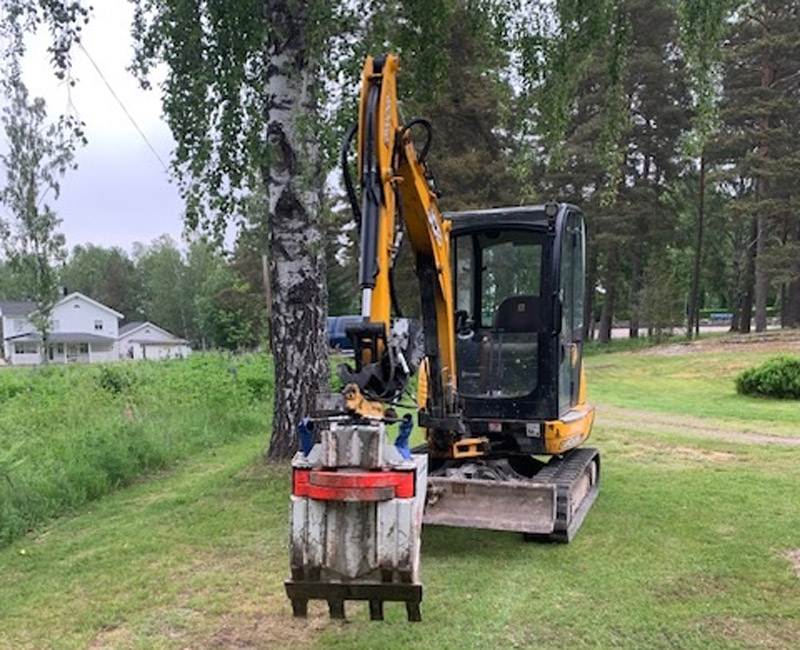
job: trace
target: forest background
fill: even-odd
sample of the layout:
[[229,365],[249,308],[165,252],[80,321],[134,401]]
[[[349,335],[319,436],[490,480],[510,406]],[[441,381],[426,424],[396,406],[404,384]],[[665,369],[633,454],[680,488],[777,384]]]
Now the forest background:
[[[342,49],[340,61],[319,73],[325,87],[326,128],[318,134],[326,178],[320,209],[329,315],[358,313],[356,226],[342,198],[335,166],[336,150],[348,123],[355,119],[359,69],[365,52],[398,51],[402,61],[400,89],[405,117],[424,116],[433,122],[434,138],[428,162],[436,179],[445,211],[567,200],[583,208],[588,230],[587,334],[607,342],[614,324],[627,323],[633,338],[643,330],[654,335],[695,324],[710,310],[730,314],[733,331],[765,330],[769,318],[785,327],[800,326],[800,214],[798,210],[800,158],[800,11],[792,1],[732,2],[653,0],[541,3],[445,0],[429,3],[408,1],[355,3],[369,20],[354,31],[355,47]],[[47,290],[60,286],[79,291],[123,313],[128,321],[148,318],[202,348],[253,349],[267,342],[269,292],[264,280],[270,229],[263,217],[267,200],[262,189],[252,187],[226,206],[211,205],[211,211],[234,211],[238,234],[229,251],[220,246],[211,217],[208,237],[194,234],[182,248],[166,237],[128,252],[86,244],[67,252],[56,236],[58,219],[52,214],[47,235],[57,244],[44,253],[53,274]],[[5,256],[0,269],[0,298],[31,298],[30,274],[12,224],[4,224]],[[398,294],[407,314],[418,313],[416,280],[409,250],[401,250],[397,265]],[[139,24],[140,74],[146,73],[147,29]],[[201,225],[188,200],[186,222]],[[9,137],[14,118],[7,108],[3,122]],[[187,175],[187,163],[178,151],[174,164]],[[180,3],[160,2],[161,10]]]

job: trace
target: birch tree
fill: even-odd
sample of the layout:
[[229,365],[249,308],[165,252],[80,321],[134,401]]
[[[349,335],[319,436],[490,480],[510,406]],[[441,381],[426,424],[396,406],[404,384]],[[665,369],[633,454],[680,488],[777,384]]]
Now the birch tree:
[[244,218],[247,195],[261,190],[267,198],[263,220],[269,233],[268,250],[272,303],[271,337],[275,358],[275,386],[273,431],[267,456],[275,460],[289,458],[296,447],[294,431],[297,422],[311,411],[316,394],[328,390],[329,370],[325,337],[326,297],[324,282],[324,247],[320,219],[325,167],[322,124],[323,58],[335,54],[336,43],[331,35],[343,31],[344,13],[333,3],[321,1],[267,0],[181,2],[177,0],[135,0],[136,71],[146,86],[154,66],[165,62],[167,70],[162,96],[165,115],[178,145],[172,162],[186,205],[186,224],[222,235],[230,223]]
[[37,307],[29,318],[41,337],[43,362],[47,361],[47,347],[51,326],[51,314],[57,299],[57,272],[54,265],[66,258],[64,235],[58,232],[60,220],[47,201],[58,197],[61,176],[73,166],[74,143],[68,129],[65,133],[57,124],[47,122],[44,99],[29,99],[27,88],[17,79],[10,103],[3,111],[2,121],[9,150],[0,156],[0,161],[5,168],[6,181],[0,192],[0,200],[11,217],[2,223],[3,249],[10,264],[20,279],[26,295]]
[[57,198],[60,187],[59,179],[73,164],[75,147],[85,144],[82,122],[75,116],[63,115],[55,121],[48,121],[44,100],[29,97],[22,75],[21,63],[26,51],[26,39],[40,28],[48,29],[50,37],[48,49],[54,74],[61,80],[69,78],[72,46],[79,41],[82,28],[88,20],[90,9],[80,0],[4,0],[0,5],[0,53],[4,61],[0,73],[0,90],[5,96],[7,104],[2,118],[8,149],[0,158],[5,167],[6,182],[0,193],[0,198],[11,218],[2,224],[3,246],[11,267],[19,278],[23,292],[37,304],[30,319],[42,338],[43,362],[47,361],[47,341],[51,324],[51,313],[57,297],[57,278],[54,264],[66,258],[64,236],[57,231],[60,221],[45,199]]

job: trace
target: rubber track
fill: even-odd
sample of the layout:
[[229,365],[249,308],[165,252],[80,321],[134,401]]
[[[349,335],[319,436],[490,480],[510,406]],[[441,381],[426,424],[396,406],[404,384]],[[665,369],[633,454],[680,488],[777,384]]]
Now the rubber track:
[[[600,482],[600,462],[599,451],[594,448],[581,448],[559,457],[553,457],[544,468],[539,471],[532,480],[537,483],[544,483],[555,484],[557,492],[556,505],[556,519],[554,532],[548,535],[531,537],[535,539],[544,539],[557,542],[570,542],[579,528],[597,496]],[[576,511],[570,517],[570,510],[571,494],[575,484],[583,475],[590,463],[596,460],[597,466],[597,472],[595,482]]]

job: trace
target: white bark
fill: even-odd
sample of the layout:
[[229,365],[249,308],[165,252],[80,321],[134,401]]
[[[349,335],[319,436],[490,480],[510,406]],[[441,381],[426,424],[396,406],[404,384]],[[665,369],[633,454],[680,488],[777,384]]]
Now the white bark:
[[268,456],[272,459],[289,459],[296,449],[295,426],[303,416],[310,414],[317,392],[327,392],[329,370],[325,337],[326,297],[324,278],[324,246],[320,223],[322,177],[319,152],[313,128],[316,112],[311,91],[315,78],[308,61],[304,38],[306,3],[276,0],[263,0],[267,19],[276,29],[266,47],[267,136],[270,146],[270,165],[262,171],[268,196],[272,301],[271,332],[275,365],[275,395],[273,430]]

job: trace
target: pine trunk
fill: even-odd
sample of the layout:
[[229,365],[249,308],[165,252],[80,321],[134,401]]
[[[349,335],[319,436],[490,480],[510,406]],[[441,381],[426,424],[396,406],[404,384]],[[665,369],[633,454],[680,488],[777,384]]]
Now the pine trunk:
[[788,284],[787,289],[783,313],[783,326],[789,328],[795,328],[800,327],[800,279],[797,279]]
[[[755,288],[755,332],[762,332],[766,330],[766,310],[768,283],[765,265],[766,241],[766,216],[763,208],[759,206],[756,221]],[[766,180],[762,178],[758,180],[759,198],[766,199]]]
[[691,292],[687,325],[687,338],[691,339],[694,334],[699,334],[700,271],[701,267],[704,224],[704,200],[705,178],[705,151],[700,156],[699,189],[697,207],[697,222],[691,286]]
[[[785,287],[785,297],[782,301],[782,327],[792,328],[796,328],[800,326],[800,263],[796,259],[793,266],[793,272],[794,278],[787,283]],[[791,247],[796,247],[800,242],[800,221],[795,219],[791,219],[788,224],[786,242]]]
[[597,274],[597,254],[593,251],[587,255],[587,266],[586,289],[584,297],[584,340],[593,340],[595,333],[595,298]]
[[743,255],[740,254],[738,246],[734,245],[734,250],[731,269],[732,273],[732,281],[730,289],[729,300],[732,307],[733,316],[731,321],[730,332],[739,332],[742,313],[742,309],[744,292],[742,287],[743,281],[742,263]]
[[642,268],[642,237],[638,237],[633,249],[633,253],[630,296],[630,307],[629,338],[638,338],[639,334],[640,320],[640,304],[642,277],[641,266]]
[[739,332],[748,334],[751,330],[751,324],[753,305],[753,292],[755,273],[755,259],[756,255],[755,246],[755,241],[757,234],[757,219],[752,219],[752,235],[751,242],[748,247],[746,268],[744,282],[744,296],[739,326]]
[[311,413],[317,393],[328,390],[329,372],[325,339],[326,295],[324,283],[324,244],[319,220],[322,179],[319,151],[313,128],[317,109],[313,100],[314,71],[310,68],[305,40],[307,9],[305,3],[289,3],[273,0],[265,0],[263,7],[269,24],[275,26],[265,50],[267,118],[267,136],[270,146],[270,164],[262,170],[268,198],[269,222],[269,255],[272,307],[271,338],[274,349],[275,378],[273,431],[267,455],[272,461],[290,458],[297,448],[295,428],[300,419]]
[[[762,135],[762,139],[758,148],[758,156],[762,162],[762,168],[757,183],[757,192],[758,204],[756,242],[755,277],[755,328],[757,332],[764,332],[767,326],[766,315],[768,281],[765,261],[767,217],[763,206],[769,197],[769,189],[768,182],[763,169],[765,162],[770,158],[771,150],[766,138],[770,128],[770,118],[768,114],[759,119],[759,128]],[[762,56],[760,67],[760,87],[765,90],[771,88],[775,75],[774,65],[771,61],[769,51]]]
[[609,256],[608,265],[608,271],[606,279],[606,293],[600,319],[599,336],[599,341],[603,343],[607,343],[611,341],[612,335],[614,312],[616,307],[617,281],[619,263],[617,249],[613,248]]

